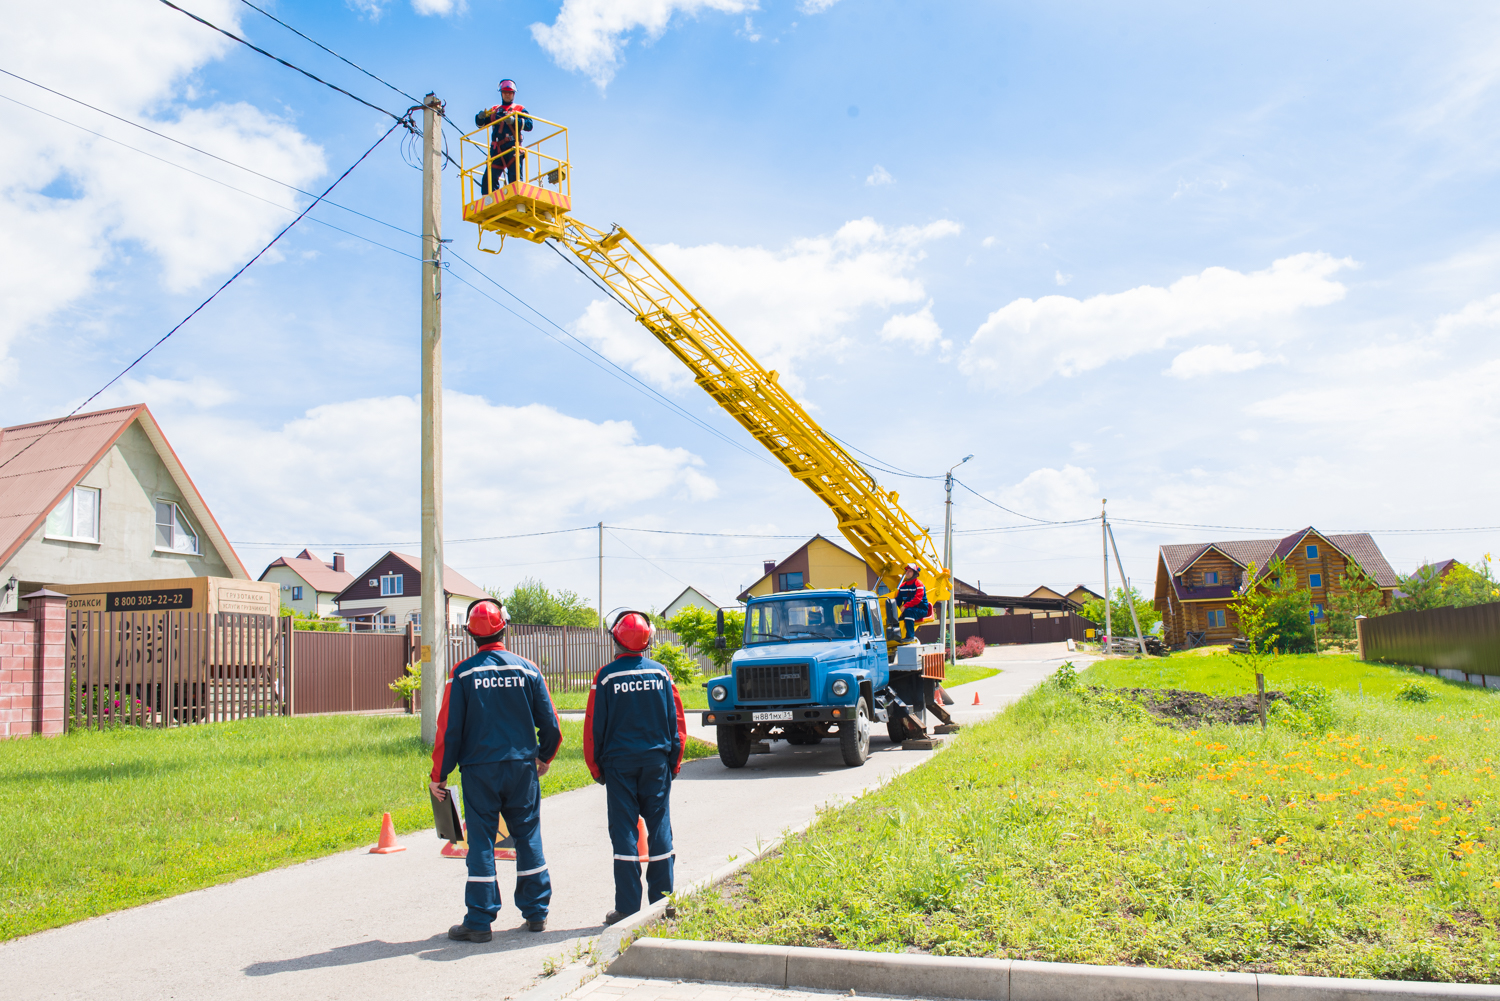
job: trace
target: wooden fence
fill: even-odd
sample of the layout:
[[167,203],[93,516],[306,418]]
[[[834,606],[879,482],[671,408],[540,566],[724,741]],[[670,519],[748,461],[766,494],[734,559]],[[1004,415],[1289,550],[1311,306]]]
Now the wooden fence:
[[1426,671],[1448,679],[1487,687],[1500,688],[1500,602],[1459,608],[1449,607],[1395,613],[1357,620],[1361,659],[1421,667]]
[[285,714],[288,710],[289,679],[280,623],[273,618],[255,615],[175,611],[119,613],[71,610],[67,615],[68,727],[98,727],[119,723],[146,726],[165,726]]
[[[587,689],[600,668],[618,656],[612,638],[597,629],[559,626],[513,625],[506,631],[506,649],[538,664],[552,693]],[[455,664],[474,654],[476,647],[472,637],[461,631],[450,635],[450,664]],[[655,642],[681,644],[680,638],[670,630],[658,629]]]

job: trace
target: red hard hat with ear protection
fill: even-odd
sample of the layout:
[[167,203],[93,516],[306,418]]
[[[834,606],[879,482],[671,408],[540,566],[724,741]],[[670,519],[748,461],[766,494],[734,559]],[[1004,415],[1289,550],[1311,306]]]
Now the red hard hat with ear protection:
[[502,633],[508,625],[508,617],[501,602],[493,598],[476,599],[470,604],[467,615],[466,631],[477,638],[493,636]]
[[610,630],[615,642],[625,650],[632,653],[642,653],[649,649],[655,633],[655,627],[646,613],[628,609],[617,616]]

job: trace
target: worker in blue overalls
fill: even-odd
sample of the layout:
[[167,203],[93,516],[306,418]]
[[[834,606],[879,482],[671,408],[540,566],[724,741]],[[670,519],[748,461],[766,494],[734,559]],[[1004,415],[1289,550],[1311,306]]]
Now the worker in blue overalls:
[[491,125],[490,157],[481,182],[481,193],[486,194],[506,184],[519,180],[524,172],[525,153],[516,152],[519,141],[518,131],[532,131],[534,127],[532,118],[524,114],[526,107],[516,102],[516,86],[513,80],[503,79],[499,86],[503,102],[475,114],[476,127]]
[[545,931],[552,888],[540,838],[540,776],[546,774],[562,743],[561,728],[546,685],[537,665],[506,650],[501,640],[509,620],[500,601],[486,597],[470,604],[466,628],[479,645],[476,654],[455,666],[445,687],[437,723],[430,788],[440,801],[448,795],[446,779],[455,767],[460,767],[468,846],[465,921],[448,929],[450,939],[483,943],[492,940],[491,926],[502,906],[493,856],[499,817],[503,816],[517,848],[515,902],[531,932]]
[[681,769],[687,729],[681,700],[671,673],[645,655],[655,635],[649,615],[638,611],[624,611],[614,616],[611,632],[618,657],[598,671],[590,692],[585,722],[584,749],[586,762],[595,780],[606,785],[608,826],[614,861],[615,902],[603,921],[608,926],[640,910],[642,894],[638,818],[644,821],[648,845],[646,875],[648,903],[654,903],[672,893],[674,855],[669,805],[672,780]]

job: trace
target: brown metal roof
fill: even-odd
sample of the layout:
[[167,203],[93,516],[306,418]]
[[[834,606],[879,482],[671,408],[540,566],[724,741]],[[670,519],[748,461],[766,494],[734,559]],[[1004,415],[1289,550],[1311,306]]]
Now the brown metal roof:
[[309,557],[282,557],[272,562],[260,576],[259,580],[264,580],[269,570],[276,566],[286,566],[292,570],[318,592],[330,592],[336,594],[344,590],[354,579],[353,574],[334,570],[331,565],[310,556],[309,551],[303,550]]

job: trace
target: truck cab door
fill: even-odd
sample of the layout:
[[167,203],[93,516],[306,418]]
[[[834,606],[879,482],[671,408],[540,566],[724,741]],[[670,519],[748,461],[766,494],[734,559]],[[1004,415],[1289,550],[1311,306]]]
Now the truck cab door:
[[877,608],[871,601],[861,601],[858,620],[861,637],[860,661],[862,666],[869,671],[872,682],[876,681],[881,673],[878,669],[886,654],[883,631]]

